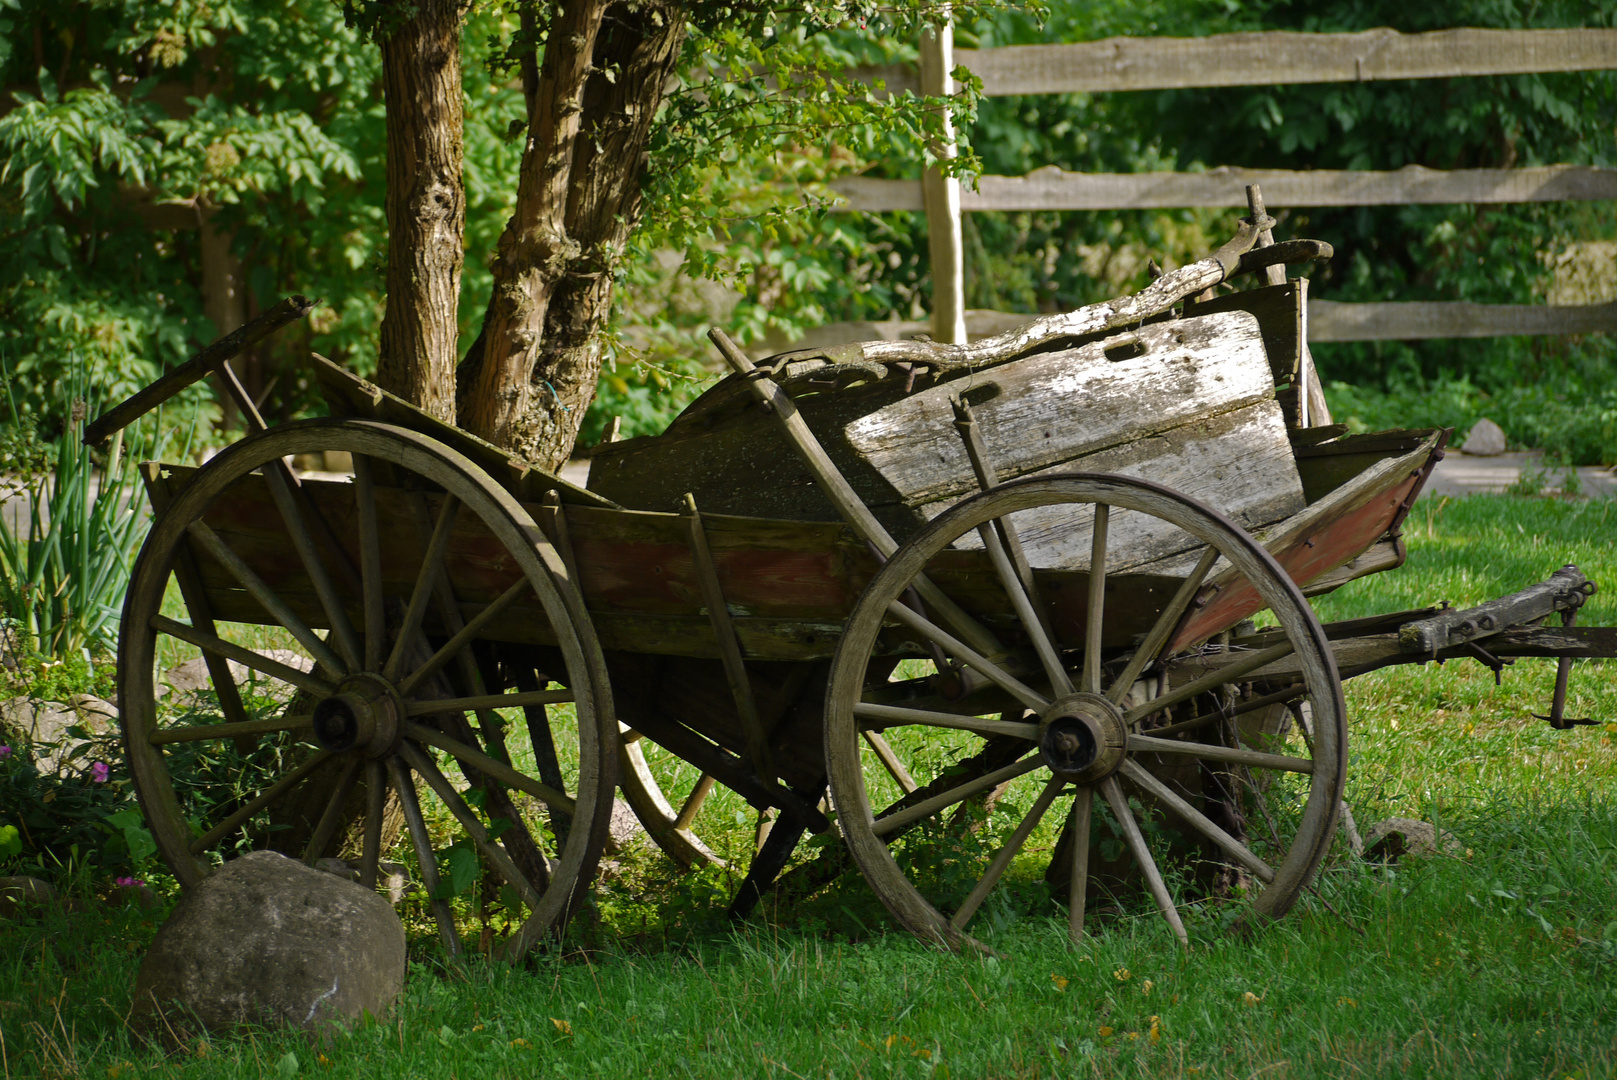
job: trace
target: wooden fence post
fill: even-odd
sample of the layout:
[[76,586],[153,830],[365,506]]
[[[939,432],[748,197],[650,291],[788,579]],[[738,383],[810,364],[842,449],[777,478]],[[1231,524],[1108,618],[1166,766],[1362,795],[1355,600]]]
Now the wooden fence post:
[[[940,168],[928,167],[923,177],[923,198],[928,224],[930,265],[933,281],[932,338],[937,341],[954,344],[966,344],[963,251],[959,180],[944,176]],[[926,96],[949,97],[956,91],[950,72],[954,68],[952,24],[946,21],[922,33],[920,48],[921,90]],[[943,141],[932,149],[938,157],[951,158],[956,154],[952,121],[945,113]]]

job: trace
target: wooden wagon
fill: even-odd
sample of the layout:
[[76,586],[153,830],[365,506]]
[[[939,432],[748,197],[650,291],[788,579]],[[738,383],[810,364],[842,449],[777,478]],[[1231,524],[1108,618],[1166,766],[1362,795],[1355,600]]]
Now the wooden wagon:
[[[1347,757],[1341,676],[1392,662],[1467,654],[1610,655],[1606,638],[1519,628],[1574,611],[1591,588],[1573,568],[1483,618],[1427,609],[1322,628],[1305,598],[1404,561],[1399,527],[1449,435],[1440,429],[1352,436],[1307,424],[1303,287],[1292,281],[1215,297],[1219,283],[1327,250],[1304,240],[1260,248],[1261,211],[1215,256],[1161,276],[1145,293],[1057,316],[970,346],[888,341],[775,357],[756,368],[719,332],[714,337],[735,370],[658,437],[600,447],[588,490],[536,470],[315,357],[331,418],[265,427],[222,359],[308,309],[297,297],[103,417],[85,437],[93,443],[208,371],[218,371],[256,431],[202,466],[146,466],[155,517],[122,613],[119,692],[128,759],[159,852],[187,887],[239,849],[268,845],[311,861],[350,852],[362,885],[375,885],[387,836],[401,818],[448,949],[462,948],[418,790],[424,783],[509,894],[512,956],[561,927],[595,879],[619,782],[652,838],[681,863],[718,858],[702,839],[704,798],[723,784],[766,816],[733,910],[745,914],[779,875],[803,835],[836,826],[873,889],[904,926],[941,945],[960,946],[974,917],[1041,875],[1082,935],[1087,897],[1141,883],[1182,940],[1181,903],[1204,894],[1279,916],[1306,885],[1336,836]],[[160,677],[175,643],[202,650],[212,691],[179,703]],[[237,777],[237,793],[220,803],[180,786],[203,765]],[[288,461],[310,453],[351,462],[351,477],[301,477]],[[648,745],[690,765],[683,790],[648,766]]]

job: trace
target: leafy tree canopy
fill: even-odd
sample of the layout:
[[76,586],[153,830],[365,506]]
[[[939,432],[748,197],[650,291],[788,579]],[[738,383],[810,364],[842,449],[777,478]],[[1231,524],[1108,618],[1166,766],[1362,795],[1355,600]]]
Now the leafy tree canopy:
[[[130,392],[213,336],[201,289],[204,222],[242,265],[250,309],[296,289],[326,302],[248,373],[273,417],[316,408],[298,357],[313,349],[365,373],[374,370],[385,271],[384,130],[379,59],[366,25],[325,0],[184,0],[157,6],[134,0],[0,0],[0,251],[0,348],[35,410],[49,409],[39,394],[73,363],[87,363],[111,397]],[[911,58],[926,7],[693,8],[676,79],[652,137],[645,221],[612,265],[619,282],[601,390],[583,437],[593,439],[607,414],[624,415],[630,432],[656,430],[710,371],[698,332],[717,319],[753,341],[831,319],[915,317],[931,306],[921,215],[820,212],[825,180],[848,172],[917,177],[940,119],[939,103],[886,95],[840,77],[846,65]],[[1617,78],[1591,73],[1406,82],[961,100],[951,103],[969,151],[957,168],[1014,175],[1048,164],[1085,172],[1236,166],[1293,168],[1501,167],[1553,162],[1612,165]],[[1426,299],[1531,302],[1542,299],[1556,249],[1614,233],[1609,206],[1290,208],[1282,231],[1331,240],[1339,257],[1315,275],[1315,294],[1337,300]],[[1614,26],[1617,5],[1466,0],[1424,7],[1378,0],[1063,2],[1035,11],[955,6],[958,42],[970,46],[1273,29]],[[1203,252],[1231,228],[1232,212],[1181,211],[967,215],[968,305],[1034,312],[1074,306],[1144,284],[1146,255],[1179,262]],[[464,20],[466,259],[460,308],[461,350],[471,345],[490,289],[489,262],[511,209],[525,123],[519,59],[545,35],[544,7],[482,2]],[[1612,342],[1541,339],[1335,346],[1318,350],[1327,376],[1378,385],[1460,376],[1498,387],[1555,374],[1580,385],[1611,384]]]

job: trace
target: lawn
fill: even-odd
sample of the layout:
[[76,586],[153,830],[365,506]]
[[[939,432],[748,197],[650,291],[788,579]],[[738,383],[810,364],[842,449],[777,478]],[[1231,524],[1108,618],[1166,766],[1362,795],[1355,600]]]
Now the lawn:
[[[1193,948],[1183,954],[1153,911],[1128,906],[1098,921],[1084,947],[1070,945],[1058,906],[999,917],[981,932],[1000,956],[959,956],[933,951],[893,928],[856,877],[808,900],[766,904],[759,919],[733,930],[719,916],[731,882],[721,870],[680,877],[655,852],[629,851],[563,947],[516,970],[478,958],[450,966],[417,911],[407,910],[414,961],[404,1000],[388,1019],[317,1046],[273,1031],[193,1042],[170,1053],[143,1046],[126,1027],[134,970],[163,912],[101,905],[86,892],[76,911],[15,918],[0,929],[0,1036],[5,1076],[364,1077],[937,1077],[1108,1076],[1191,1077],[1440,1076],[1607,1077],[1617,1072],[1617,661],[1575,669],[1568,711],[1603,723],[1558,733],[1529,714],[1547,710],[1554,663],[1522,660],[1495,687],[1492,673],[1475,663],[1389,669],[1350,682],[1350,799],[1361,826],[1388,816],[1427,818],[1454,835],[1453,853],[1386,866],[1339,854],[1293,913],[1249,938],[1233,936],[1218,907],[1186,907]],[[1355,583],[1317,603],[1323,620],[1450,602],[1472,604],[1541,580],[1566,561],[1613,587],[1586,606],[1585,624],[1617,624],[1617,503],[1495,497],[1419,503],[1407,527],[1411,560],[1402,571]]]

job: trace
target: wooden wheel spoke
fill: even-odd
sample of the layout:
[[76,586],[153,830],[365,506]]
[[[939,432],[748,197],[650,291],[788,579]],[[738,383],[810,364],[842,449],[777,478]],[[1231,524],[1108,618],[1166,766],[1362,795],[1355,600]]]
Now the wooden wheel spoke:
[[1220,667],[1215,671],[1173,688],[1170,692],[1125,712],[1124,723],[1131,726],[1143,718],[1201,694],[1240,680],[1242,676],[1292,654],[1295,650],[1294,644],[1287,640],[1268,648],[1243,655],[1241,659]]
[[900,601],[895,600],[887,607],[888,614],[982,674],[1028,707],[1038,712],[1050,703],[1047,699],[996,664],[911,609]]
[[309,715],[294,715],[254,721],[186,726],[160,729],[152,732],[146,741],[153,745],[213,740],[234,739],[305,729],[312,725],[313,717]]
[[481,611],[424,663],[399,684],[398,691],[401,697],[407,697],[426,679],[441,669],[446,663],[455,658],[496,618],[519,599],[533,590],[526,578],[521,578]]
[[560,791],[529,777],[488,755],[437,730],[409,722],[405,727],[405,735],[409,739],[444,750],[471,768],[511,788],[522,791],[570,816],[576,813],[575,801]]
[[1215,548],[1208,545],[1191,573],[1182,583],[1106,694],[1115,703],[1120,703],[1131,687],[1148,665],[1155,661],[1220,556]]
[[293,545],[326,615],[333,639],[349,670],[358,670],[362,661],[362,653],[342,600],[317,550],[317,545],[299,502],[299,493],[294,492],[290,470],[266,468],[263,473],[275,504]]
[[374,760],[366,762],[366,802],[360,872],[360,884],[366,889],[374,889],[377,884],[383,826],[386,809],[387,783],[385,766],[379,761]]
[[970,731],[985,736],[1008,735],[1033,741],[1038,738],[1038,725],[990,718],[963,715],[860,702],[853,707],[854,716],[872,723],[861,726],[868,732],[895,726],[917,725]]
[[333,685],[317,676],[271,659],[255,651],[206,633],[162,615],[153,615],[148,623],[152,629],[196,646],[207,652],[233,660],[261,673],[323,698],[330,696],[336,691]]
[[1175,812],[1262,881],[1268,883],[1274,880],[1274,870],[1242,843],[1195,808],[1156,777],[1132,760],[1124,760],[1121,771],[1143,789]]
[[1087,892],[1093,793],[1091,786],[1079,786],[1069,820],[1069,833],[1073,847],[1073,858],[1070,874],[1069,923],[1069,938],[1076,943],[1084,936],[1084,920]]
[[520,872],[502,845],[491,838],[486,828],[428,755],[407,741],[401,746],[400,754],[413,770],[423,778],[470,837],[474,844],[516,890],[530,909],[537,909],[542,898],[542,892]]
[[978,532],[1002,586],[1038,655],[1054,692],[1059,696],[1071,693],[1073,688],[1054,642],[1016,570],[995,527],[999,522],[989,521],[979,526]]
[[878,731],[866,730],[861,734],[887,771],[899,785],[901,789],[906,795],[916,790],[917,785],[910,773],[886,739]]
[[569,690],[553,691],[536,691],[439,699],[418,699],[405,702],[405,714],[410,717],[450,712],[462,712],[542,705],[573,703],[577,697]]
[[688,830],[716,783],[716,778],[710,774],[703,773],[695,786],[682,805],[674,821],[673,827],[677,831]]
[[955,930],[964,929],[1036,827],[1066,783],[1062,777],[1052,775],[1030,809],[950,921]]
[[1035,754],[1006,766],[979,776],[924,801],[875,819],[872,831],[878,836],[883,836],[962,801],[976,793],[1025,774],[1041,766],[1043,760]]
[[1306,684],[1299,683],[1280,691],[1242,702],[1235,707],[1202,714],[1187,720],[1152,729],[1151,736],[1160,738],[1200,728],[1222,720],[1226,720],[1273,705],[1287,703],[1307,694],[1309,690]]
[[459,499],[451,494],[446,494],[420,566],[403,621],[398,629],[392,650],[383,668],[383,676],[390,681],[396,680],[426,614],[438,576],[443,570],[443,558],[451,537],[453,524],[460,505]]
[[221,839],[231,833],[256,814],[278,800],[322,765],[332,756],[331,751],[321,750],[301,765],[287,773],[276,782],[205,833],[191,842],[189,848],[191,855],[199,855]]
[[1207,760],[1220,761],[1290,772],[1310,774],[1315,771],[1315,764],[1311,759],[1294,757],[1247,749],[1243,747],[1227,747],[1219,745],[1187,741],[1162,739],[1131,733],[1128,737],[1129,752],[1150,752],[1187,755]]
[[1182,945],[1188,947],[1188,935],[1158,868],[1118,781],[1115,774],[1101,781],[1100,788],[1123,832],[1126,843],[1141,869],[1159,909]]
[[354,485],[359,535],[363,609],[365,622],[364,671],[377,671],[381,669],[387,645],[379,531],[376,509],[374,480],[370,458],[362,453],[353,456],[355,475]]
[[357,756],[350,756],[339,776],[324,810],[305,847],[302,860],[306,864],[311,866],[318,860],[341,824],[345,805],[356,783],[363,760]]
[[330,673],[339,677],[351,670],[329,647],[254,570],[209,527],[200,519],[190,523],[187,531],[210,556],[228,571],[246,591]]
[[408,770],[396,755],[387,760],[387,769],[400,799],[402,812],[417,856],[418,869],[445,948],[453,957],[462,955],[463,949],[448,901],[438,895],[440,882],[435,853],[420,806],[416,790]]
[[[555,745],[555,739],[545,701],[541,698],[523,706],[524,721],[540,781],[557,790],[562,790],[565,786]],[[558,692],[544,690],[543,686],[548,684],[534,667],[520,664],[516,673],[516,686],[520,694],[550,694]],[[564,845],[570,830],[571,813],[553,807],[550,817],[558,846]]]
[[1086,615],[1082,688],[1086,693],[1100,694],[1100,682],[1106,564],[1110,506],[1104,503],[1096,503],[1094,511],[1091,555],[1088,584],[1088,599]]

